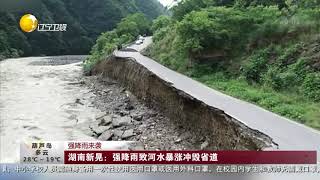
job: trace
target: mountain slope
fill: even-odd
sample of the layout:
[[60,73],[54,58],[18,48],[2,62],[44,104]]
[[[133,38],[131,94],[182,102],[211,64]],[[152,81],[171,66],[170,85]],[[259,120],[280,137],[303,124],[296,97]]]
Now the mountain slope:
[[[163,13],[164,7],[156,0],[83,0],[80,2],[76,0],[52,0],[40,1],[37,5],[28,9],[10,10],[5,11],[2,7],[0,11],[0,58],[20,56],[52,55],[69,54],[88,54],[91,47],[100,33],[106,31],[113,29],[121,19],[129,14],[140,12],[144,13],[148,18],[152,19]],[[40,23],[63,23],[67,24],[67,32],[41,32],[23,33],[20,29],[18,25],[20,17],[28,13],[35,15]]]
[[[154,31],[153,44],[145,53],[164,65],[187,75],[213,88],[235,97],[254,103],[264,108],[314,128],[320,129],[320,26],[319,22],[320,14],[320,1],[316,0],[286,1],[285,7],[282,0],[262,1],[254,0],[185,0],[173,9],[173,17],[167,17],[161,16],[154,21],[152,30]],[[227,2],[233,2],[226,6]]]

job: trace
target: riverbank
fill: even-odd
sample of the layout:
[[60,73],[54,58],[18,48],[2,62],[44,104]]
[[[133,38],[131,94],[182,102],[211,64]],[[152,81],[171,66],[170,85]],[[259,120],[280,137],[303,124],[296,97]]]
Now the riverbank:
[[112,140],[118,142],[113,148],[120,148],[128,141],[136,141],[140,142],[131,148],[152,150],[187,149],[193,149],[195,144],[200,142],[191,140],[194,139],[189,134],[172,125],[167,117],[155,110],[145,106],[141,103],[126,89],[116,82],[100,78],[100,76],[83,76],[82,62],[85,56],[58,56],[56,57],[34,57],[11,59],[7,59],[0,62],[0,83],[1,87],[0,92],[0,148],[0,157],[1,163],[11,163],[18,162],[20,157],[19,152],[20,142],[27,141],[86,141],[84,140],[93,141],[99,140],[108,141]]

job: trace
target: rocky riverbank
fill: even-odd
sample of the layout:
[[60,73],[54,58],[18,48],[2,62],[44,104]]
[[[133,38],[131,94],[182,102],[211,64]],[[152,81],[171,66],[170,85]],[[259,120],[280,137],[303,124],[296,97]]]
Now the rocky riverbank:
[[138,141],[131,148],[152,150],[183,149],[195,149],[195,144],[204,143],[195,139],[192,135],[178,126],[173,125],[171,121],[157,110],[145,106],[125,88],[116,82],[100,76],[83,77],[82,62],[85,56],[59,56],[55,57],[35,57],[12,59],[7,59],[0,62],[0,93],[0,110],[1,114],[0,123],[0,163],[14,163],[19,161],[20,155],[19,150],[21,142],[44,141],[92,141],[99,140],[116,142],[110,143],[109,149],[126,149],[129,144],[123,141]]
[[[176,88],[165,75],[160,77],[151,70],[153,68],[157,68],[156,64],[149,69],[129,55],[143,59],[144,57],[137,52],[130,53],[130,52],[123,51],[118,53],[108,59],[97,64],[91,72],[92,75],[102,75],[102,79],[107,79],[111,78],[117,82],[122,86],[128,88],[143,104],[156,109],[170,119],[170,123],[172,127],[178,127],[189,133],[196,141],[186,140],[193,144],[193,148],[199,149],[224,150],[260,150],[268,148],[275,148],[277,146],[269,136],[259,131],[250,128],[240,121],[226,113],[222,110],[207,104],[190,95],[185,91]],[[148,62],[145,58],[143,62],[147,64],[152,62]],[[163,126],[167,128],[171,126]],[[159,65],[159,68],[164,68]]]
[[87,134],[103,141],[118,141],[122,140],[129,141],[138,141],[136,149],[157,150],[173,150],[194,149],[205,148],[207,142],[202,138],[197,138],[181,126],[176,126],[171,120],[155,109],[150,108],[139,102],[137,98],[128,90],[112,80],[98,75],[96,76],[84,77],[84,84],[90,87],[95,95],[92,105],[100,109],[103,113],[96,117],[96,121],[91,122],[84,126],[80,125]]

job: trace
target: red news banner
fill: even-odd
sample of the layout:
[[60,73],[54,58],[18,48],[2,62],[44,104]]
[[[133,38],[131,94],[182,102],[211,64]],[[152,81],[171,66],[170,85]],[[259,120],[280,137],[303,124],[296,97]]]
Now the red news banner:
[[68,151],[64,151],[64,164],[317,164],[317,151],[101,151],[92,150],[90,151]]

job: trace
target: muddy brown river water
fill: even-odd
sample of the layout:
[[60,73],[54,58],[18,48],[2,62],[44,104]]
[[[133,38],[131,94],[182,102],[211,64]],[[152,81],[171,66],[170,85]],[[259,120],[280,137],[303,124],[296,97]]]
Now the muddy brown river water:
[[[10,163],[19,161],[19,150],[20,142],[37,140],[56,141],[85,140],[97,140],[101,134],[97,134],[97,131],[108,130],[109,139],[102,139],[116,141],[116,146],[120,146],[124,144],[123,140],[134,141],[139,141],[143,143],[143,148],[152,150],[159,149],[184,149],[193,147],[190,143],[196,143],[193,139],[188,138],[190,135],[171,124],[169,119],[138,102],[135,97],[123,88],[118,86],[116,82],[98,82],[96,77],[83,77],[81,64],[85,56],[62,56],[60,57],[34,57],[11,59],[4,60],[0,62],[0,83],[1,87],[0,92],[0,163]],[[112,124],[116,123],[117,119],[121,121],[125,120],[127,124],[120,126],[116,126],[111,125],[100,127],[97,126],[97,118],[106,113],[113,118]]]
[[93,95],[88,88],[76,85],[82,75],[80,63],[74,63],[82,60],[82,57],[75,57],[70,60],[74,64],[66,64],[60,60],[58,64],[53,64],[53,59],[38,57],[32,57],[30,58],[8,59],[0,62],[0,66],[1,76],[0,80],[1,88],[0,94],[1,140],[1,162],[13,162],[18,161],[19,155],[19,147],[20,141],[41,140],[80,140],[92,140],[93,138],[86,135],[74,127],[78,123],[94,119],[96,114],[101,113],[98,109],[84,105],[76,103],[76,99],[80,99],[84,102],[89,100]]

